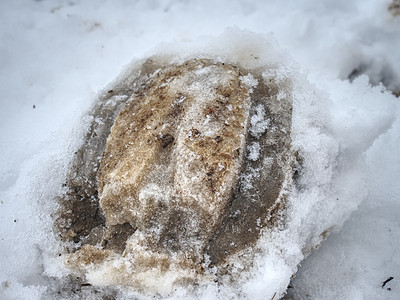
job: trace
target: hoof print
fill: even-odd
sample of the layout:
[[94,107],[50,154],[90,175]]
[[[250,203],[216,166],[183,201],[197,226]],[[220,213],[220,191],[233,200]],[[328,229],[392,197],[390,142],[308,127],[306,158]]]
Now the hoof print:
[[281,79],[277,81],[256,70],[249,70],[241,66],[209,59],[190,59],[182,63],[166,63],[156,57],[139,64],[137,75],[131,75],[104,94],[92,111],[93,121],[82,146],[77,153],[66,183],[67,193],[59,201],[61,205],[56,227],[64,241],[70,241],[69,260],[93,282],[104,285],[119,284],[158,292],[172,290],[173,286],[193,284],[220,276],[231,276],[231,260],[251,259],[258,240],[269,227],[284,225],[285,198],[290,188],[295,157],[292,152],[290,135],[292,114],[290,79]]

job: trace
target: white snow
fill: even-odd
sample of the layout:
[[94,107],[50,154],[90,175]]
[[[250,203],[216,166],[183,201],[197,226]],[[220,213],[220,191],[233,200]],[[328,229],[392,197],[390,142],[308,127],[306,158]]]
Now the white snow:
[[252,144],[248,146],[248,158],[253,161],[255,161],[259,158],[260,150],[261,148],[259,143],[257,142],[253,142]]
[[251,117],[250,120],[250,133],[255,137],[259,138],[265,131],[268,127],[270,122],[268,118],[266,118],[265,113],[265,109],[261,104],[256,107],[255,112]]
[[257,79],[254,78],[252,74],[249,73],[249,74],[245,76],[241,76],[240,81],[241,79],[241,82],[249,87],[250,94],[253,90],[252,88],[257,86],[258,82]]
[[[400,294],[400,157],[400,101],[381,85],[398,92],[400,83],[400,17],[393,17],[387,9],[391,1],[354,0],[246,1],[122,1],[40,1],[0,1],[0,155],[0,299],[57,299],[57,287],[64,285],[68,272],[58,258],[61,248],[52,232],[52,214],[56,208],[54,196],[63,192],[62,185],[72,157],[79,145],[90,120],[85,116],[100,91],[134,60],[159,52],[175,53],[177,43],[200,57],[206,47],[223,58],[228,52],[232,61],[241,61],[250,68],[257,66],[265,55],[263,40],[267,40],[271,49],[267,56],[273,73],[265,73],[264,78],[281,76],[282,80],[299,68],[305,73],[296,77],[293,94],[295,101],[293,127],[294,144],[304,153],[305,170],[289,211],[292,231],[278,230],[259,243],[267,243],[268,258],[258,257],[252,274],[244,274],[244,282],[237,288],[209,286],[199,294],[190,290],[178,290],[173,298],[232,298],[265,299],[282,296],[295,269],[291,267],[313,249],[302,250],[302,246],[319,244],[328,229],[333,232],[320,248],[303,261],[288,291],[287,299],[398,299]],[[268,129],[268,120],[260,107],[251,120],[251,131],[256,137]],[[250,33],[242,52],[232,51],[238,27],[259,34],[259,44]],[[145,298],[132,290],[118,294],[121,300],[131,295]],[[362,75],[351,82],[346,79],[356,70]],[[258,150],[250,148],[248,155],[256,159]],[[395,277],[382,289],[380,284],[391,276]],[[83,293],[84,298],[95,299],[99,296]],[[289,95],[278,94],[278,101]],[[290,56],[299,64],[291,63]],[[224,31],[224,41],[219,40]]]

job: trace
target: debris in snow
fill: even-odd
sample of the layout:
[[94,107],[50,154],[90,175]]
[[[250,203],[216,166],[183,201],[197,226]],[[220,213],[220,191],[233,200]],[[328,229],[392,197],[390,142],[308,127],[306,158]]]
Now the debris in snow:
[[395,278],[391,276],[392,277],[390,277],[383,282],[382,283],[382,287],[381,285],[382,288],[386,286],[385,285],[389,282]]
[[389,10],[395,17],[400,15],[400,1],[398,0],[393,0],[389,6]]

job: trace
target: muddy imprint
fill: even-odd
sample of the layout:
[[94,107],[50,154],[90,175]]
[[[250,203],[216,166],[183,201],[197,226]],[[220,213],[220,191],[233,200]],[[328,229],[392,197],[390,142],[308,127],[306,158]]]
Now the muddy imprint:
[[242,67],[206,59],[193,59],[180,64],[170,64],[161,58],[155,57],[139,64],[111,89],[102,95],[91,113],[93,120],[81,148],[77,151],[66,182],[67,193],[59,199],[60,207],[54,226],[67,247],[67,265],[84,274],[91,283],[103,285],[127,285],[154,291],[171,290],[174,285],[194,284],[204,277],[229,275],[232,260],[252,256],[257,241],[266,228],[273,226],[284,226],[285,197],[289,191],[294,161],[290,136],[292,105],[290,80],[263,75],[257,70],[247,70]]

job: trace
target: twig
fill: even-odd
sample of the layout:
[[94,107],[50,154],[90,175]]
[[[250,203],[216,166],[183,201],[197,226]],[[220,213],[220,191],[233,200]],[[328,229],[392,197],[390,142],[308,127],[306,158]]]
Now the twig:
[[381,288],[382,286],[382,290],[384,286],[389,282],[394,279],[394,277],[390,277],[383,282]]

